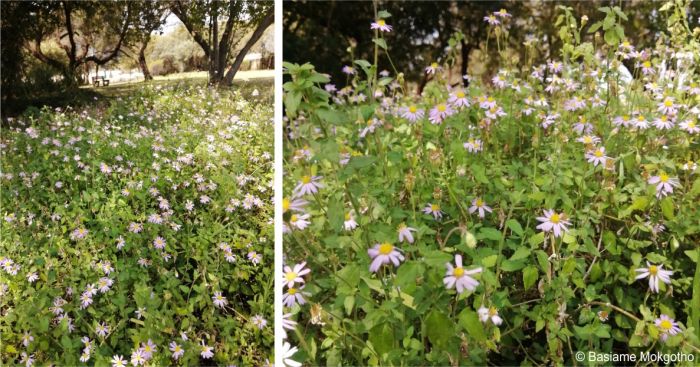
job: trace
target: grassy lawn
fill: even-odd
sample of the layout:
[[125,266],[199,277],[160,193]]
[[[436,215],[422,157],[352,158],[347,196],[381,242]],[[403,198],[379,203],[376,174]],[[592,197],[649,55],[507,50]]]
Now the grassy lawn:
[[[153,80],[148,82],[138,81],[112,84],[106,87],[95,87],[87,85],[71,91],[53,91],[38,96],[17,101],[3,106],[3,119],[10,117],[15,117],[27,112],[34,114],[38,113],[42,107],[47,106],[53,108],[65,108],[69,106],[75,109],[89,104],[93,104],[97,101],[127,96],[131,94],[137,89],[145,85],[156,85],[164,87],[183,84],[190,85],[207,85],[207,72],[194,72],[180,73],[157,77]],[[273,99],[273,71],[269,70],[260,71],[244,71],[237,73],[232,89],[240,91],[243,96],[251,96],[256,89],[260,95],[256,99],[265,100],[272,104]]]

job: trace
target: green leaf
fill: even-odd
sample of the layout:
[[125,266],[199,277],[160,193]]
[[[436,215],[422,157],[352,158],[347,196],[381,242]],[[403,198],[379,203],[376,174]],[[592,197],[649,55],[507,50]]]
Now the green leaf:
[[521,269],[526,266],[524,265],[526,264],[524,260],[515,261],[509,260],[504,260],[501,264],[501,268],[503,271],[510,272],[516,271]]
[[339,200],[333,198],[329,199],[327,212],[328,220],[329,225],[334,232],[338,233],[343,229],[343,225],[345,216],[345,211],[343,203]]
[[466,308],[459,313],[458,320],[460,326],[473,338],[478,342],[482,342],[486,340],[486,335],[483,328],[483,325],[480,321],[478,316],[476,312]]
[[440,348],[446,348],[448,345],[449,338],[454,335],[454,327],[452,321],[443,313],[436,309],[432,309],[427,316],[424,322],[425,330],[427,336],[431,343]]
[[538,269],[533,266],[529,266],[523,269],[523,279],[524,289],[528,289],[534,285],[538,279]]
[[407,286],[412,284],[415,285],[417,279],[422,276],[422,266],[419,262],[413,261],[407,261],[398,268],[396,277],[395,281],[395,285],[403,290]]
[[347,315],[351,315],[355,302],[355,297],[353,296],[347,296],[344,301],[344,303],[345,311]]
[[480,230],[477,237],[479,239],[487,239],[495,241],[500,241],[502,238],[502,233],[498,229],[490,227],[484,227],[480,229]]
[[489,256],[482,258],[481,263],[482,266],[486,268],[492,267],[495,266],[496,263],[498,258],[498,255],[492,255],[490,256]]
[[529,238],[528,243],[533,247],[537,246],[544,242],[545,235],[544,232],[538,232],[538,233],[534,235]]
[[668,196],[661,200],[660,205],[663,214],[666,219],[671,220],[675,218],[674,210],[674,206],[672,198]]
[[345,112],[332,109],[327,109],[319,109],[315,112],[321,119],[331,124],[336,125],[340,125],[345,123],[350,120],[349,116]]
[[522,227],[518,221],[514,219],[509,219],[506,223],[507,226],[511,231],[519,236],[522,236],[523,232],[523,228]]
[[617,35],[614,29],[609,29],[605,31],[604,38],[604,39],[607,44],[611,46],[615,46],[617,45],[619,40]]
[[375,350],[380,356],[383,354],[388,353],[394,349],[394,340],[395,340],[393,331],[391,327],[388,323],[383,323],[376,326],[370,331],[369,336],[369,340],[373,345]]
[[531,249],[524,247],[519,247],[515,252],[510,258],[509,260],[511,261],[515,261],[527,258],[530,254],[531,253]]
[[373,42],[381,48],[385,50],[387,49],[387,45],[386,41],[382,38],[376,38],[372,40],[374,41]]

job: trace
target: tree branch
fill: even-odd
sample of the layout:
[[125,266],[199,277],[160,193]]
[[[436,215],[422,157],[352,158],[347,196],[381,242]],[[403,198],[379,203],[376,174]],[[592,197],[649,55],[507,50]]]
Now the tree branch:
[[71,13],[71,9],[67,1],[63,1],[62,3],[64,11],[65,21],[67,33],[69,40],[70,45],[70,49],[68,53],[69,63],[71,67],[76,64],[76,49],[77,49],[74,37],[74,33],[72,23]]
[[95,55],[87,57],[81,60],[80,63],[83,63],[91,61],[99,65],[104,65],[118,55],[121,48],[123,42],[126,36],[130,22],[131,14],[131,3],[127,1],[127,6],[125,18],[124,23],[122,29],[120,33],[118,42],[114,49],[107,55],[103,57],[99,58]]
[[184,25],[187,30],[204,51],[206,57],[209,58],[210,52],[210,47],[208,43],[194,28],[192,23],[189,19],[186,12],[182,6],[182,4],[180,1],[176,1],[171,7],[171,11],[175,14]]

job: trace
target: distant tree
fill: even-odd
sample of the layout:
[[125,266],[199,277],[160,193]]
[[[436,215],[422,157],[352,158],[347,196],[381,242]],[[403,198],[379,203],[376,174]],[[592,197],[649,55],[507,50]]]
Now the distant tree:
[[139,66],[144,76],[144,81],[152,80],[153,78],[149,70],[146,59],[146,50],[151,39],[151,35],[165,23],[165,20],[170,13],[167,4],[154,0],[149,0],[135,3],[138,8],[137,11],[138,16],[135,25],[136,30],[133,40],[134,45],[138,47],[137,58]]
[[[117,57],[126,40],[132,25],[137,18],[137,13],[134,8],[136,3],[129,1],[82,1],[78,2],[68,1],[40,1],[28,3],[25,24],[27,24],[31,40],[26,46],[30,53],[38,59],[60,71],[68,83],[79,83],[81,76],[79,69],[91,61],[97,65],[103,65]],[[42,45],[46,40],[55,41],[65,53],[65,57],[59,58],[44,52]]]
[[[170,10],[180,19],[194,39],[200,46],[209,60],[209,84],[227,85],[231,84],[246,55],[274,20],[274,3],[265,1],[240,0],[218,1],[193,1],[178,0],[170,2]],[[251,28],[253,32],[243,46],[233,58],[232,51],[237,44]],[[223,33],[219,34],[219,21],[224,22]]]

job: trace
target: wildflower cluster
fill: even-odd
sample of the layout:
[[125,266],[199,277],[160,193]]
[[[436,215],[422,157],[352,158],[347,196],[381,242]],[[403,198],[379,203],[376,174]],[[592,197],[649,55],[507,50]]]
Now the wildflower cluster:
[[272,316],[272,270],[259,264],[272,264],[272,106],[243,98],[248,92],[213,91],[203,87],[185,86],[143,86],[128,96],[100,102],[83,110],[45,108],[39,114],[19,117],[3,135],[0,144],[2,155],[2,216],[0,250],[0,329],[3,365],[102,365],[121,366],[222,364],[261,365],[272,356],[273,331],[266,319]]
[[[341,88],[309,64],[286,64],[285,105],[285,260],[298,263],[314,277],[304,280],[304,295],[284,294],[295,327],[287,345],[297,362],[336,365],[417,364],[451,365],[520,364],[574,364],[572,350],[675,348],[695,352],[700,344],[691,323],[698,327],[700,312],[690,304],[693,276],[700,287],[697,202],[700,197],[700,177],[697,173],[700,104],[699,76],[676,44],[638,50],[616,34],[606,36],[605,45],[566,45],[563,59],[519,66],[501,58],[501,68],[488,75],[465,75],[468,84],[450,79],[450,63],[432,62],[424,67],[428,83],[418,95],[407,90],[399,70],[377,72],[383,63],[358,60],[344,67],[349,83]],[[512,18],[506,10],[484,15],[485,27],[497,27],[501,43]],[[388,13],[371,25],[377,44],[383,45],[383,33],[405,31],[388,25]],[[607,30],[625,15],[619,8],[600,8],[610,20],[595,26]],[[626,80],[622,62],[629,60],[635,67]],[[566,50],[570,46],[580,53],[575,63]],[[301,269],[287,267],[290,283]],[[569,8],[561,7],[567,20],[573,17]]]

